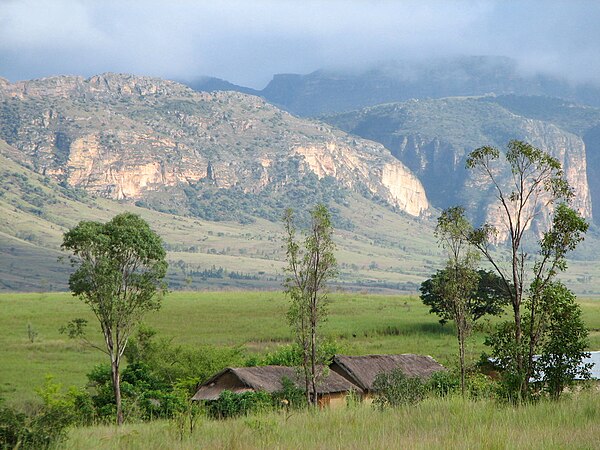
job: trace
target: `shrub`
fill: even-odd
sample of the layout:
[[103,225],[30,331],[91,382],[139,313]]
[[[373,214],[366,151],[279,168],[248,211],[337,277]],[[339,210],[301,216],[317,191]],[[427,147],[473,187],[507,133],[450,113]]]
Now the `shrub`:
[[273,405],[275,408],[280,407],[285,407],[289,409],[299,409],[307,406],[305,390],[295,385],[292,380],[284,376],[281,381],[284,388],[279,392],[273,393],[272,396]]
[[66,429],[73,421],[72,410],[61,407],[44,405],[28,414],[0,405],[0,448],[21,448],[44,449],[55,446],[66,438]]
[[260,391],[258,392],[251,391],[238,394],[225,390],[220,395],[218,399],[207,404],[207,412],[208,416],[217,419],[225,419],[268,410],[272,408],[272,398],[268,393]]
[[388,373],[380,373],[375,379],[373,387],[375,392],[375,398],[373,404],[381,409],[388,407],[397,407],[408,404],[416,404],[424,399],[426,392],[426,386],[419,377],[409,377],[403,373],[400,369],[396,369]]
[[454,372],[448,371],[438,371],[433,373],[427,382],[427,387],[428,391],[437,396],[444,397],[458,391],[460,388],[460,380],[459,375]]

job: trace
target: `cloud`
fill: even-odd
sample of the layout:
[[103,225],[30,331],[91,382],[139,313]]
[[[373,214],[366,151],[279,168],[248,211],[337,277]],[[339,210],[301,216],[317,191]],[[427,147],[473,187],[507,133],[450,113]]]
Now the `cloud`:
[[324,67],[352,68],[383,60],[419,58],[473,54],[507,55],[516,58],[524,69],[532,72],[541,70],[579,80],[599,81],[600,28],[596,23],[600,10],[600,4],[590,1],[438,1],[281,0],[235,1],[158,1],[8,0],[0,2],[0,76],[14,80],[66,73],[88,75],[109,71],[143,74],[182,79],[190,79],[205,75],[217,76],[239,84],[262,88],[274,73],[305,73]]

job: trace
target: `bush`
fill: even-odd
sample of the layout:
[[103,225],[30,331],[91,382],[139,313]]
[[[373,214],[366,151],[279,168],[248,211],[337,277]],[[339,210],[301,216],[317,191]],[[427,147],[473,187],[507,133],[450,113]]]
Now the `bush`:
[[0,405],[0,448],[21,448],[44,449],[54,446],[66,438],[66,429],[74,421],[72,411],[62,407],[55,407],[43,406],[28,414]]
[[403,373],[400,369],[396,369],[388,373],[380,373],[375,379],[373,386],[375,393],[375,398],[373,404],[381,409],[388,407],[398,407],[402,405],[415,404],[423,400],[426,394],[426,386],[419,377],[409,377]]
[[460,376],[454,372],[442,370],[444,371],[438,371],[433,373],[427,382],[427,390],[433,394],[440,397],[444,397],[448,395],[459,391],[460,387]]
[[268,410],[272,408],[272,398],[268,393],[260,391],[258,392],[251,391],[238,394],[225,390],[220,395],[218,399],[207,404],[207,412],[208,416],[217,419],[225,419]]
[[284,407],[290,409],[299,409],[307,406],[306,395],[305,390],[295,385],[292,380],[284,376],[281,381],[284,388],[279,392],[273,393],[272,396],[273,405],[275,408],[280,407]]

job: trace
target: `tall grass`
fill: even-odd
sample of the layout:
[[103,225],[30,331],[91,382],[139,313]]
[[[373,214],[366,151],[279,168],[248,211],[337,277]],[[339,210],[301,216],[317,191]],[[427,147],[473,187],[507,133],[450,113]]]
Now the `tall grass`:
[[415,406],[408,406],[394,410],[379,411],[365,405],[355,407],[289,414],[275,413],[222,421],[202,420],[192,434],[181,433],[174,422],[161,422],[125,425],[120,431],[111,425],[72,429],[66,449],[92,448],[105,449],[164,449],[219,448],[236,449],[269,448],[346,448],[351,449],[374,448],[458,448],[462,449],[477,448],[495,449],[514,448],[532,449],[573,448],[598,448],[600,441],[600,393],[594,391],[580,393],[556,403],[546,401],[518,407],[498,404],[490,400],[463,400],[457,397],[442,399],[431,398]]

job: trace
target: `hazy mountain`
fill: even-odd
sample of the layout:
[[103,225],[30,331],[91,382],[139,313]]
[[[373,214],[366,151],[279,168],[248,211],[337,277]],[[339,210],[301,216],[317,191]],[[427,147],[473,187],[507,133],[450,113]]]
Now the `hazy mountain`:
[[[307,74],[277,74],[262,91],[251,92],[262,96],[270,102],[292,113],[303,116],[310,116],[347,111],[384,103],[405,101],[411,99],[439,98],[453,96],[475,96],[494,94],[538,95],[563,98],[585,104],[600,106],[600,87],[589,83],[572,83],[562,78],[540,74],[528,74],[521,71],[514,60],[504,57],[482,56],[459,57],[422,60],[389,61],[360,69],[320,70]],[[221,82],[215,83],[208,82],[206,88],[199,84],[189,84],[201,90],[235,90],[248,93],[248,89]]]

